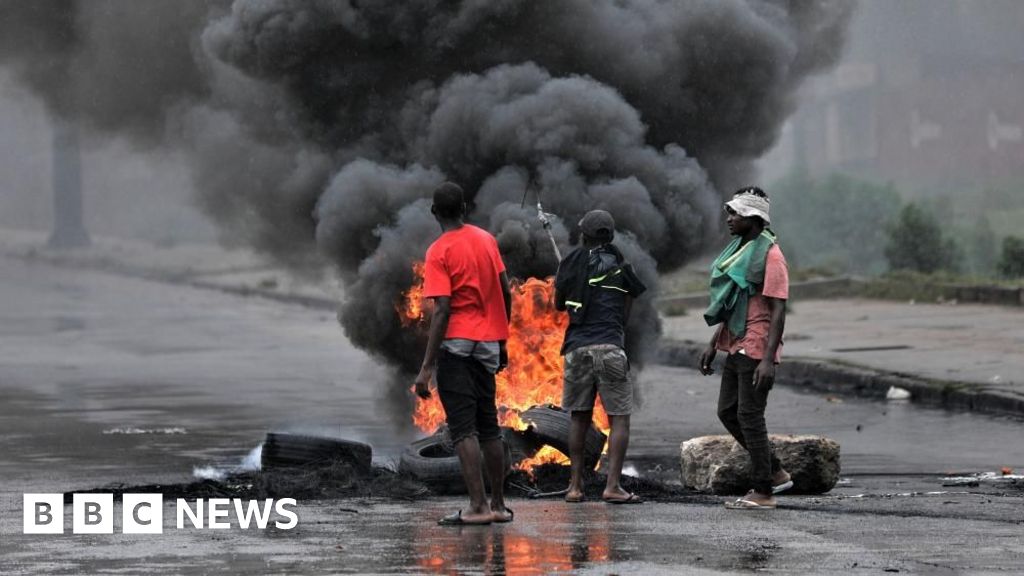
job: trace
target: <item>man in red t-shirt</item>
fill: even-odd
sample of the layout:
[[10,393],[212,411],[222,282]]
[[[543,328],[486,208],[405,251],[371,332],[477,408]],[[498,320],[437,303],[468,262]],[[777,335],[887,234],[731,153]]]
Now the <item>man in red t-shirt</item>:
[[[424,272],[424,296],[434,301],[427,347],[421,368],[415,382],[416,393],[423,398],[430,397],[429,382],[433,375],[470,498],[470,508],[442,518],[439,525],[487,524],[512,521],[512,512],[505,505],[503,494],[505,467],[503,442],[497,421],[495,374],[507,364],[505,346],[511,309],[511,296],[508,280],[495,238],[487,231],[463,222],[466,210],[462,188],[447,181],[434,191],[432,212],[442,228],[442,235],[427,249]],[[486,466],[491,489],[490,504],[486,501],[481,455]]]
[[769,391],[774,383],[776,365],[780,360],[785,318],[785,303],[788,298],[788,272],[785,259],[770,230],[769,201],[762,189],[753,187],[739,190],[725,206],[728,228],[735,239],[713,263],[711,284],[712,302],[704,316],[709,325],[720,324],[700,360],[700,371],[706,375],[713,373],[711,365],[718,349],[729,354],[724,364],[718,404],[719,419],[736,440],[749,452],[752,465],[753,488],[743,497],[726,505],[730,508],[741,509],[775,508],[774,495],[792,487],[791,479],[774,453],[767,433],[764,415]]

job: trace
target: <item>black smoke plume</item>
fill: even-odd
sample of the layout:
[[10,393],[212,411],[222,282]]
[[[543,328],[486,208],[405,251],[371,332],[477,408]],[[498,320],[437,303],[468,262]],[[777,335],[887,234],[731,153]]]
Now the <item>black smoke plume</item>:
[[[849,1],[747,0],[547,0],[238,0],[234,1],[0,0],[0,62],[40,95],[56,115],[72,117],[90,129],[180,149],[189,155],[201,206],[219,222],[230,242],[250,244],[301,270],[333,263],[347,283],[340,318],[351,341],[406,371],[415,369],[422,353],[417,336],[400,327],[394,306],[412,280],[412,264],[439,233],[426,201],[433,187],[447,179],[460,183],[472,196],[471,220],[496,234],[511,273],[519,277],[551,275],[557,264],[534,208],[538,196],[555,216],[554,234],[564,251],[577,220],[589,209],[605,208],[617,218],[618,242],[649,286],[699,252],[718,231],[721,195],[751,177],[753,161],[773,145],[803,80],[837,61],[853,5]],[[639,304],[628,331],[633,353],[647,351],[660,330],[651,292]]]

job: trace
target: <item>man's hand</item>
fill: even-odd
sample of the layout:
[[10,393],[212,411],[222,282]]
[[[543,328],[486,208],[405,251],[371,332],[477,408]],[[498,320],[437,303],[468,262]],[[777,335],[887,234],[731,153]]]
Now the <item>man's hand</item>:
[[755,389],[760,390],[770,390],[774,384],[775,376],[775,366],[771,359],[767,358],[761,360],[756,369],[754,375],[754,380],[753,384]]
[[714,360],[717,352],[714,347],[708,346],[701,355],[699,365],[700,372],[704,375],[710,375],[714,373],[712,366]]
[[421,398],[424,399],[430,398],[431,394],[429,388],[429,384],[432,376],[431,371],[428,367],[423,367],[418,374],[414,384],[415,393]]
[[502,339],[499,343],[499,365],[497,371],[498,374],[508,366],[508,355],[506,341]]

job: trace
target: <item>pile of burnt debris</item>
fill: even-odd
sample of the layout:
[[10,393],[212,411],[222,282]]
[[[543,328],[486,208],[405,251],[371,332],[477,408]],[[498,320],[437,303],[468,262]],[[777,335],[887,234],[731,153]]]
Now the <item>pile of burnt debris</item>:
[[[368,444],[342,439],[268,432],[261,450],[261,470],[230,473],[219,479],[207,479],[178,484],[110,485],[93,490],[75,491],[113,493],[118,500],[124,493],[158,493],[170,498],[240,498],[244,499],[287,498],[314,500],[353,498],[378,498],[417,500],[433,496],[465,493],[459,462],[446,430],[443,426],[435,434],[410,444],[403,453],[396,469],[372,465],[372,449]],[[529,427],[524,431],[502,428],[508,469],[505,481],[506,494],[515,497],[559,497],[569,482],[569,467],[561,464],[538,464],[526,470],[517,469],[515,465],[533,456],[546,444],[564,454],[568,452],[569,414],[554,406],[535,406],[520,415]],[[699,501],[708,498],[682,486],[623,475],[622,487],[651,501]],[[585,491],[588,498],[599,499],[605,483],[605,476],[593,470],[600,460],[606,436],[592,426],[585,440],[586,476]],[[70,501],[73,491],[64,496]]]
[[[460,491],[433,486],[383,467],[373,467],[370,474],[359,473],[350,465],[339,462],[328,466],[258,471],[232,474],[221,480],[207,479],[184,483],[128,485],[115,484],[93,489],[71,491],[65,494],[65,501],[70,504],[74,493],[112,493],[117,501],[125,494],[161,494],[167,498],[182,498],[187,500],[217,498],[262,499],[294,498],[300,501],[346,499],[369,499],[374,498],[413,501],[427,499],[434,496],[455,494]],[[568,485],[569,471],[567,466],[556,464],[542,464],[532,469],[532,475],[523,471],[512,471],[506,478],[506,493],[509,497],[534,498],[557,494]],[[699,503],[716,499],[679,486],[642,478],[623,476],[622,486],[649,501]],[[588,499],[599,501],[605,484],[605,476],[597,471],[586,476],[585,492]]]
[[[221,480],[207,479],[184,483],[132,485],[116,484],[93,489],[75,490],[65,494],[65,501],[70,504],[74,493],[112,493],[117,501],[125,494],[161,494],[167,498],[182,498],[187,500],[217,498],[262,499],[294,498],[300,501],[346,499],[369,499],[374,498],[413,501],[459,492],[429,485],[386,468],[374,467],[369,475],[358,473],[345,462],[313,469],[269,470],[232,474]],[[569,467],[557,464],[543,464],[534,468],[531,475],[522,471],[512,471],[506,479],[506,493],[508,497],[535,498],[558,493],[568,485]],[[682,487],[642,478],[623,476],[622,484],[624,488],[641,496],[648,501],[693,503],[718,500]],[[585,490],[588,499],[599,501],[605,484],[605,475],[595,472],[587,475]]]

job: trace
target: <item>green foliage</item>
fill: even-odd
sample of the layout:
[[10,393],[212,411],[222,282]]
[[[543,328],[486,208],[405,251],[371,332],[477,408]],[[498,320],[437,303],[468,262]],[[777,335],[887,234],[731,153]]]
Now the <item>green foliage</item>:
[[779,235],[780,243],[792,267],[813,267],[830,270],[839,274],[876,274],[884,271],[885,224],[898,211],[901,204],[900,196],[891,185],[882,186],[843,175],[833,175],[823,180],[815,180],[796,174],[775,183],[769,193],[771,197],[773,228]]
[[1009,236],[1003,239],[1002,248],[1002,252],[998,267],[1000,274],[1008,278],[1017,278],[1024,277],[1024,239],[1012,236]]
[[[990,288],[1019,288],[1019,281],[1009,280],[996,280],[990,277],[971,276],[942,270],[931,273],[925,273],[907,270],[896,270],[877,277],[871,278],[860,284],[857,293],[861,297],[892,300],[914,300],[918,302],[939,302],[966,297],[961,290],[972,287],[983,291]],[[972,301],[968,295],[964,301]]]
[[931,212],[914,203],[908,203],[900,212],[898,219],[888,227],[888,240],[884,250],[885,256],[892,270],[909,270],[926,273],[942,270],[957,271],[961,257],[958,247],[952,239],[944,234],[939,222]]

